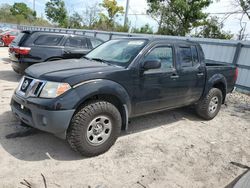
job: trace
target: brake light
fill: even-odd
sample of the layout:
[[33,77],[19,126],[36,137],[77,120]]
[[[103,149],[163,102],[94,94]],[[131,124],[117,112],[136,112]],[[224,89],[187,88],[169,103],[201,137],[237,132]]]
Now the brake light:
[[29,53],[31,49],[32,48],[26,47],[20,47],[19,50],[19,54],[24,55],[30,54]]
[[238,67],[236,67],[234,77],[234,81],[236,81],[238,77]]
[[15,52],[16,54],[25,55],[29,54],[29,53],[31,49],[32,48],[26,47],[12,47],[8,50],[11,52]]

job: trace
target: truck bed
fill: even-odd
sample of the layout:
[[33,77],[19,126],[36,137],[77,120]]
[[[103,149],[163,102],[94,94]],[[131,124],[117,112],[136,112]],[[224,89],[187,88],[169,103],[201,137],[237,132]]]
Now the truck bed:
[[216,60],[205,59],[206,66],[209,67],[230,67],[235,68],[235,65],[230,64],[225,62],[215,61]]
[[221,74],[226,78],[227,84],[227,92],[231,92],[234,89],[235,77],[236,66],[235,65],[224,62],[217,61],[206,59],[205,62],[206,63],[207,77],[208,80],[214,75],[217,73]]

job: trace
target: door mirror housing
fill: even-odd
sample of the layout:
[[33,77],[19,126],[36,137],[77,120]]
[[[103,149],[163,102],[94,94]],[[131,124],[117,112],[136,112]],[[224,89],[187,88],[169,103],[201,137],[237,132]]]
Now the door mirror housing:
[[161,68],[161,64],[160,60],[147,60],[149,61],[145,61],[143,67],[145,70],[153,69],[157,69]]

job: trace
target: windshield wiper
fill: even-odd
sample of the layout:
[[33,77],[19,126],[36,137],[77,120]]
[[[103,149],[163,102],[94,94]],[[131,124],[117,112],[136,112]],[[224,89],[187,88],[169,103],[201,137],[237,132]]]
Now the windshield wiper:
[[89,58],[89,60],[99,61],[100,62],[105,63],[109,65],[112,65],[110,62],[100,58]]
[[92,60],[91,59],[85,56],[80,57],[86,59],[88,60]]

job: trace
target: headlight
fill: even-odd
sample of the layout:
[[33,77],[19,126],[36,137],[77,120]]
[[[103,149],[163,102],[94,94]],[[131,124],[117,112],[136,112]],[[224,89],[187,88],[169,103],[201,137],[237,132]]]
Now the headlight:
[[46,82],[46,83],[41,92],[39,96],[39,97],[44,98],[54,98],[58,96],[59,96],[64,93],[70,89],[71,89],[71,86],[67,83],[50,82]]

